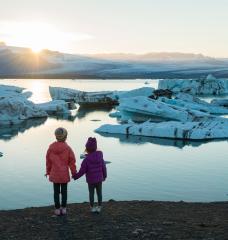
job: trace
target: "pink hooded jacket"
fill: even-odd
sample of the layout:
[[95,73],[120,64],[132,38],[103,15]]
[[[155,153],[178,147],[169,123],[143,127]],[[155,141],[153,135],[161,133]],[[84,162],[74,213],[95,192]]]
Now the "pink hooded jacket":
[[49,175],[49,179],[51,182],[58,183],[66,183],[70,181],[69,169],[70,167],[71,174],[74,175],[76,174],[76,164],[75,166],[76,160],[74,154],[72,150],[68,145],[66,142],[55,142],[50,145],[46,155],[46,174]]

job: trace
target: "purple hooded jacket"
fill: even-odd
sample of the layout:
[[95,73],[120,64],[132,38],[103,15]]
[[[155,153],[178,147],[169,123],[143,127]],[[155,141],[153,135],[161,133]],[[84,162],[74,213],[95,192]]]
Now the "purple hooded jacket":
[[73,176],[74,180],[78,179],[85,174],[86,174],[86,179],[87,183],[92,184],[104,181],[105,180],[107,176],[107,172],[105,163],[103,159],[103,153],[100,151],[94,151],[96,152],[89,153],[83,161],[81,165],[81,167],[78,173]]

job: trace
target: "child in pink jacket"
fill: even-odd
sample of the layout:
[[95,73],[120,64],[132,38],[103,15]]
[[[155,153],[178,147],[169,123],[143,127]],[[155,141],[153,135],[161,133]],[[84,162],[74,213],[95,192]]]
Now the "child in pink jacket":
[[[76,161],[74,153],[68,144],[65,142],[67,138],[67,130],[63,128],[57,128],[55,131],[55,136],[57,141],[50,145],[46,155],[46,172],[45,176],[49,176],[49,182],[53,182],[54,194],[55,211],[55,215],[66,215],[67,195],[67,185],[70,180],[69,168],[73,177],[76,173]],[[60,192],[61,194],[61,206],[60,203]]]

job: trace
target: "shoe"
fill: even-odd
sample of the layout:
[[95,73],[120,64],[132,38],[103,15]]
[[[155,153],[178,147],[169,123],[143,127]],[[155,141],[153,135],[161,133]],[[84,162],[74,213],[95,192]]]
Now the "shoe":
[[100,213],[102,208],[101,206],[97,206],[96,211],[98,213]]
[[54,213],[56,216],[60,216],[61,214],[61,213],[60,209],[56,209],[55,208]]
[[66,215],[67,213],[67,209],[65,208],[61,208],[61,213],[62,215]]
[[97,211],[96,207],[91,207],[90,210],[92,213],[96,213]]

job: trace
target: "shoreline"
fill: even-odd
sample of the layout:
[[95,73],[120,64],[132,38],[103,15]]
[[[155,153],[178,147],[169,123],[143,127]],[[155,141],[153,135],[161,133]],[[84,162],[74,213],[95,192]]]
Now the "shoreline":
[[125,239],[194,239],[220,239],[228,239],[228,202],[210,202],[206,203],[198,202],[181,202],[143,201],[118,201],[110,200],[103,203],[103,209],[101,214],[93,214],[89,212],[89,203],[74,203],[68,205],[68,215],[60,217],[53,216],[53,206],[39,207],[11,210],[0,210],[0,239],[35,239]]

